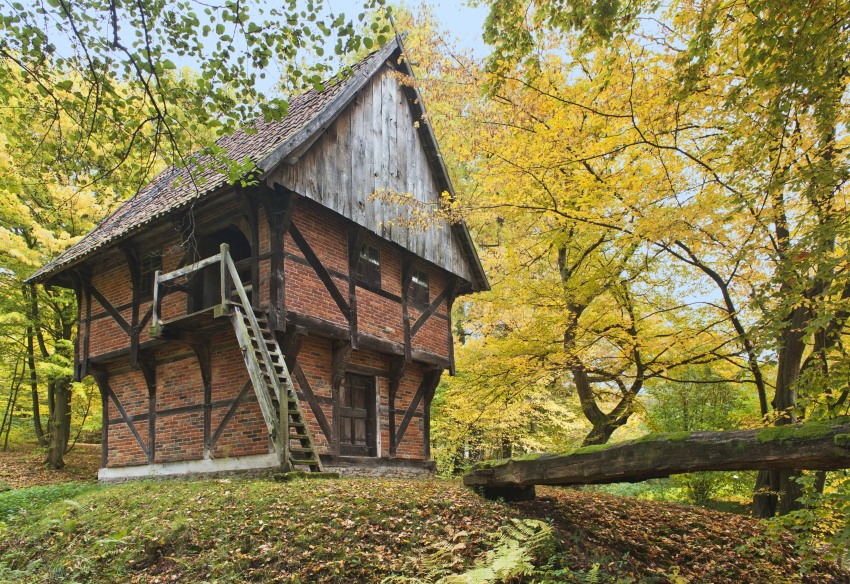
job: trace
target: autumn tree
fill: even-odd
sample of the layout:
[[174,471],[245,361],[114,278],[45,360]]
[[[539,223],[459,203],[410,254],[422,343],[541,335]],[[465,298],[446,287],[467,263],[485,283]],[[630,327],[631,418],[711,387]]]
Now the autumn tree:
[[[648,173],[660,180],[642,197],[627,198],[636,188],[622,190],[620,214],[611,214],[608,206],[595,204],[588,216],[573,215],[592,231],[600,222],[664,252],[665,263],[676,264],[686,276],[713,288],[708,300],[736,348],[736,366],[757,391],[764,419],[779,424],[846,411],[847,387],[842,375],[847,361],[842,342],[848,317],[846,160],[844,127],[847,111],[841,100],[847,89],[848,17],[846,3],[758,0],[735,4],[708,1],[697,7],[689,3],[673,3],[662,12],[649,3],[521,2],[494,0],[485,36],[496,47],[490,62],[490,88],[494,97],[511,82],[523,85],[531,95],[561,102],[564,114],[594,119],[624,117],[623,131],[607,153],[643,150],[642,159],[659,161],[655,168],[632,167],[635,184]],[[798,492],[792,471],[761,474],[759,484],[779,493],[778,509],[783,513],[794,507]],[[594,162],[612,165],[602,156],[577,155],[565,146],[553,142],[550,156],[536,168],[562,169]],[[585,62],[605,59],[591,90],[579,96],[564,95],[587,70]],[[648,57],[660,63],[653,82],[663,88],[655,101],[643,88],[639,71]],[[615,107],[599,107],[606,89],[624,78],[620,60],[626,59],[624,101]],[[566,53],[574,76],[562,78],[553,87],[552,51]],[[775,493],[756,498],[757,513],[770,516],[778,508]],[[775,381],[767,379],[765,367],[776,363]]]

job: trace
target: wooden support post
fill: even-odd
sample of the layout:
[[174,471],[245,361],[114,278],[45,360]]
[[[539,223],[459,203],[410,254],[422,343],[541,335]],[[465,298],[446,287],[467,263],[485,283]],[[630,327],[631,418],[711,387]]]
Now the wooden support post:
[[390,455],[395,457],[397,450],[395,410],[395,403],[397,392],[404,374],[406,363],[406,356],[392,356],[390,364],[390,369],[388,381],[388,419],[390,446]]
[[339,455],[340,418],[340,389],[345,377],[345,363],[350,356],[353,350],[350,341],[338,341],[333,344],[332,363],[331,362],[332,385],[333,411],[333,430],[334,442],[332,446],[334,455]]
[[447,337],[449,361],[449,373],[452,377],[456,374],[454,349],[452,325],[452,311],[457,289],[455,281],[452,285],[452,290],[447,299],[447,313],[448,317],[447,322]]
[[430,458],[430,409],[433,398],[441,376],[441,372],[438,372],[428,385],[424,388],[423,395],[424,402],[423,407],[423,454],[426,458]]
[[82,309],[83,303],[83,287],[82,280],[78,272],[72,270],[71,274],[74,284],[74,290],[77,307],[77,333],[75,337],[73,345],[74,351],[74,371],[73,380],[77,382],[81,381],[82,377],[80,373],[81,365],[81,348],[80,343],[83,335],[82,331],[83,321]]
[[157,401],[156,368],[155,362],[143,355],[139,355],[138,361],[138,365],[142,372],[145,379],[148,391],[149,408],[148,409],[148,436],[147,459],[149,464],[155,463],[156,441]]
[[404,345],[404,359],[409,364],[412,360],[412,338],[410,318],[408,302],[409,291],[414,273],[415,269],[415,257],[405,250],[402,256],[401,289],[401,296],[403,323]]
[[256,195],[256,191],[250,191],[247,197],[246,201],[248,208],[248,214],[249,225],[251,232],[251,269],[252,303],[255,308],[259,307],[259,248],[260,241],[259,236],[259,203]]
[[108,461],[109,420],[109,411],[108,404],[109,400],[108,393],[109,386],[108,381],[108,372],[105,368],[91,367],[90,371],[98,387],[101,396],[102,408],[101,423],[102,427],[101,444],[101,468],[106,468]]
[[204,394],[203,413],[204,411],[203,430],[203,441],[204,449],[203,456],[206,460],[210,457],[211,441],[212,379],[212,364],[210,341],[206,339],[199,342],[191,342],[189,344],[195,354],[198,364],[202,379]]
[[281,331],[285,329],[286,321],[286,303],[284,245],[285,235],[287,233],[300,197],[292,191],[276,185],[274,189],[270,189],[264,186],[260,187],[261,201],[264,207],[269,229],[270,262],[268,319],[270,330],[275,331]]
[[160,279],[162,275],[162,270],[155,271],[153,290],[152,309],[151,325],[152,327],[152,336],[157,336],[161,325],[161,308]]
[[351,346],[354,350],[358,348],[358,318],[356,288],[356,273],[364,237],[365,230],[358,225],[352,224],[349,229],[348,234],[348,265],[349,287],[349,337]]
[[[227,260],[229,256],[229,245],[223,242],[220,246],[220,291],[221,295],[220,314],[226,314],[228,310],[229,294],[228,277]],[[250,308],[247,306],[246,310]]]
[[129,244],[125,244],[120,247],[126,261],[130,275],[132,290],[132,298],[131,319],[129,328],[130,344],[130,365],[133,369],[137,367],[139,355],[139,310],[141,286],[141,267],[137,251]]
[[84,279],[83,291],[85,296],[86,310],[85,330],[83,339],[82,354],[82,361],[80,369],[80,379],[84,378],[88,373],[88,364],[91,330],[91,295],[88,286]]

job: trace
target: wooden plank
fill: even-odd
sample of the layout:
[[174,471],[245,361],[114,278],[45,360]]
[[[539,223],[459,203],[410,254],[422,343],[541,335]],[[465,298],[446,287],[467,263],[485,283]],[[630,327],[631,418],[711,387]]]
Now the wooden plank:
[[667,477],[673,474],[707,471],[780,470],[786,469],[829,470],[850,468],[850,445],[835,437],[850,434],[850,426],[844,418],[831,422],[812,422],[797,427],[767,428],[759,430],[715,431],[694,432],[682,436],[660,435],[654,439],[650,437],[568,455],[543,455],[533,460],[509,460],[473,470],[464,477],[464,484],[488,487],[520,487],[538,485],[600,484],[618,482],[632,482]]
[[257,165],[268,172],[282,160],[287,159],[291,164],[295,162],[299,156],[306,152],[317,138],[349,104],[363,86],[370,79],[376,68],[383,66],[383,63],[399,50],[397,43],[391,40],[383,47],[378,52],[368,66],[361,69],[355,74],[354,78],[348,81],[345,88],[326,108],[297,132],[278,146]]
[[157,279],[157,283],[163,283],[186,276],[212,265],[219,263],[221,259],[221,254],[216,254],[187,266],[168,273],[162,273]]
[[375,367],[367,366],[355,363],[346,363],[343,370],[347,373],[354,373],[354,374],[372,377],[388,377],[390,373],[388,370]]
[[313,269],[344,316],[349,319],[351,314],[349,305],[345,300],[328,272],[299,230],[294,222],[290,222],[289,231],[292,238]]
[[335,443],[334,434],[325,414],[315,395],[309,382],[300,365],[296,363],[292,371],[292,373],[311,410],[321,429],[326,438],[328,444],[332,445]]

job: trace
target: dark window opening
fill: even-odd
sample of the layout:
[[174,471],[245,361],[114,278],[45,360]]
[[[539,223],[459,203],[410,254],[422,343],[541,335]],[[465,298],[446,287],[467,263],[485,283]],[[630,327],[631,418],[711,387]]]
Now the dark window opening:
[[[231,225],[227,227],[200,239],[198,243],[198,260],[213,256],[219,253],[221,244],[226,242],[229,246],[229,255],[235,264],[241,280],[249,297],[253,300],[250,287],[252,276],[252,250],[247,238],[237,226]],[[192,278],[191,286],[192,290],[188,300],[188,311],[193,312],[205,309],[221,303],[221,285],[220,278],[221,268],[219,264],[214,264],[195,274]]]
[[152,296],[155,273],[162,270],[162,254],[157,252],[142,257],[140,263],[140,270],[139,293],[141,297],[148,297]]
[[363,246],[360,251],[356,272],[356,277],[359,282],[372,287],[381,288],[381,277],[380,254],[376,248],[369,246]]
[[418,269],[417,267],[414,271],[407,293],[407,298],[409,303],[423,306],[428,306],[430,302],[428,270],[424,269]]

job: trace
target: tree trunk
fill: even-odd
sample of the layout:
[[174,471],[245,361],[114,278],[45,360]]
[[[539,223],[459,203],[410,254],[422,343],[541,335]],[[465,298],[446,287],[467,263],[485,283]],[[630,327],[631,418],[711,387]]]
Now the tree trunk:
[[[666,435],[608,446],[591,447],[571,455],[543,455],[539,457],[480,464],[464,478],[464,484],[491,487],[522,487],[539,484],[558,485],[595,484],[618,482],[633,482],[698,471],[737,470],[777,470],[777,476],[791,478],[798,469],[824,470],[850,468],[850,449],[842,438],[850,433],[850,424],[844,419],[837,423],[813,422],[797,426],[756,430],[687,433]],[[778,490],[795,490],[796,484],[791,481],[772,485]],[[779,511],[790,510],[790,505],[780,498]]]
[[32,326],[27,326],[27,364],[29,369],[33,414],[34,429],[40,447],[46,447],[48,444],[44,434],[40,416],[40,402],[38,390],[38,380],[35,366],[34,345],[34,334]]
[[49,442],[47,464],[50,468],[61,469],[65,464],[63,458],[67,447],[70,434],[71,410],[71,382],[67,379],[61,379],[50,383],[53,387],[53,407],[49,421]]

